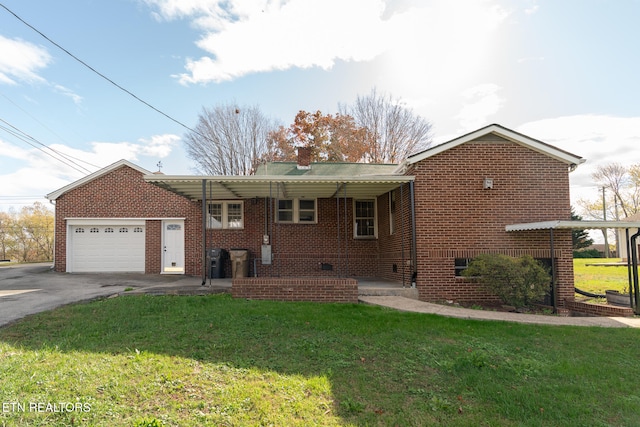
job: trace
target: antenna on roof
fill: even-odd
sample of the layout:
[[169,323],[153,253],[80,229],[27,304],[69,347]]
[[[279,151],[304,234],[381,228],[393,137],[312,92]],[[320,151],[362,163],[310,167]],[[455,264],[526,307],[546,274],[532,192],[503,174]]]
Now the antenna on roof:
[[163,166],[162,162],[160,161],[159,161],[156,166],[158,167],[158,172],[161,172],[161,170]]

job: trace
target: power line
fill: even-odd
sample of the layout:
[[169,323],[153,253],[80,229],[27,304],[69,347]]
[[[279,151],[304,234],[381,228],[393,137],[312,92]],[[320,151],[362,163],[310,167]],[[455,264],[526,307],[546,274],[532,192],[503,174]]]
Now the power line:
[[176,119],[152,105],[117,83],[88,64],[54,41],[19,16],[3,4],[0,3],[1,7],[11,14],[25,25],[30,28],[52,44],[57,47],[78,62],[108,82],[129,95],[138,101],[174,122],[188,130],[204,137],[203,135]]
[[[12,135],[49,156],[59,161],[81,173],[91,173],[91,171],[78,163],[68,158],[62,153],[61,153],[56,150],[49,147],[23,131],[1,118],[0,117],[0,122],[7,124],[10,128],[0,125],[0,129]],[[61,159],[35,144],[37,144],[43,147],[61,157]]]
[[[24,109],[18,104],[4,94],[4,93],[0,93],[0,95],[12,104],[46,129],[62,141],[70,145],[70,144],[54,131],[47,126],[39,120],[34,116]],[[73,159],[88,165],[96,169],[100,169],[100,166],[95,165],[91,163],[68,154],[60,154],[63,155],[67,158]]]

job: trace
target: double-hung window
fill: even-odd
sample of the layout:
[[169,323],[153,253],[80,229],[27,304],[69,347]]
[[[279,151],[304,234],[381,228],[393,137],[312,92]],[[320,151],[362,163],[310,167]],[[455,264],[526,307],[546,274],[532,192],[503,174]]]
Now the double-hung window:
[[281,223],[307,223],[312,224],[317,223],[317,199],[279,199],[277,207],[277,220]]
[[376,203],[375,198],[370,200],[354,200],[354,238],[377,238],[377,226]]
[[216,201],[208,203],[208,209],[207,228],[212,229],[241,229],[244,227],[243,214],[243,201]]

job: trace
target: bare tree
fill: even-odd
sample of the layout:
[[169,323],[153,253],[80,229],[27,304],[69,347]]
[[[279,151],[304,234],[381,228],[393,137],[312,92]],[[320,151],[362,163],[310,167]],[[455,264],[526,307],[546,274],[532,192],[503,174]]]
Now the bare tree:
[[211,109],[203,108],[194,132],[190,132],[185,135],[185,140],[188,156],[197,164],[196,169],[199,173],[211,175],[248,175],[254,172],[256,164],[259,159],[268,159],[270,150],[269,133],[276,129],[276,124],[264,115],[257,106],[241,107],[235,104],[221,104]]
[[[598,193],[598,197],[592,200],[580,199],[578,204],[585,216],[592,219],[601,220],[605,218],[605,213],[607,219],[621,219],[640,212],[640,164],[626,167],[618,163],[611,163],[598,167],[592,175],[594,181],[602,191]],[[602,230],[606,242],[611,234],[606,229]]]
[[355,120],[356,125],[366,129],[368,146],[365,160],[374,163],[397,163],[414,153],[428,148],[431,142],[431,124],[425,119],[417,115],[400,100],[395,100],[389,95],[379,94],[374,87],[368,96],[358,96],[355,102],[352,106],[339,105],[340,114],[352,116]]
[[[607,218],[622,218],[630,216],[640,211],[640,164],[633,165],[628,168],[618,163],[610,163],[597,168],[592,177],[595,182],[600,188],[604,188],[607,199],[604,204],[607,206]],[[602,198],[598,197],[595,201],[581,201],[580,205],[588,216],[601,219],[603,216],[602,206],[603,206]]]

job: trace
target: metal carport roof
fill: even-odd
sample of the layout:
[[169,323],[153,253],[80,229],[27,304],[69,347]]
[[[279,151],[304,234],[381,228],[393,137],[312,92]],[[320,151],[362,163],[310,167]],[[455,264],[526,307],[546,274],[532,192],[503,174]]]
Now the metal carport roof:
[[592,221],[586,220],[582,221],[558,220],[552,221],[524,223],[508,225],[504,228],[507,232],[518,231],[537,230],[560,229],[599,229],[610,228],[625,229],[640,228],[640,221]]
[[414,176],[392,175],[353,176],[278,176],[268,175],[230,176],[176,176],[152,174],[143,176],[145,181],[159,186],[193,200],[203,200],[203,182],[206,183],[206,199],[248,199],[258,197],[268,197],[281,199],[304,198],[330,198],[334,197],[371,198],[384,194],[406,183],[414,181]]

